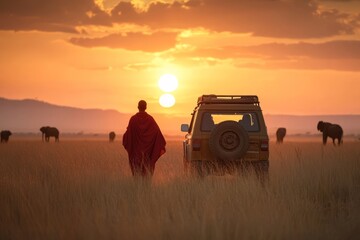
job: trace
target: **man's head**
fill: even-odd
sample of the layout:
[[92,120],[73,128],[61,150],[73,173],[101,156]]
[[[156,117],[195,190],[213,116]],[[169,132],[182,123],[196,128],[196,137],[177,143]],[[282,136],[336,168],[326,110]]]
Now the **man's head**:
[[141,99],[138,103],[138,108],[140,112],[144,112],[146,110],[147,106],[147,105],[146,101],[142,100]]

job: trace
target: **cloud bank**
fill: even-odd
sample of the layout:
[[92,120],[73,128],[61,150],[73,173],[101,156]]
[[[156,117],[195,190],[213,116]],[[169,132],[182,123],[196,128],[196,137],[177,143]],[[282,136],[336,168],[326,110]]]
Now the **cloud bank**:
[[221,32],[226,31],[236,33],[251,33],[255,36],[262,36],[280,38],[318,38],[346,34],[353,34],[358,25],[358,20],[351,15],[334,10],[321,11],[317,3],[310,0],[251,0],[190,0],[184,3],[176,2],[170,3],[154,2],[149,5],[146,11],[140,11],[130,2],[121,1],[108,13],[92,0],[35,0],[31,1],[25,0],[2,0],[0,7],[0,30],[30,30],[76,32],[76,27],[88,25],[106,25],[128,23],[148,26],[155,30],[166,28],[184,29],[201,27],[213,31]]
[[[180,52],[176,54],[177,58],[187,59],[196,56],[205,59],[213,58],[214,59],[233,59],[235,63],[238,67],[277,69],[283,68],[298,69],[330,69],[342,71],[360,71],[360,41],[329,41],[321,43],[312,43],[302,42],[290,44],[276,43],[272,43],[249,46],[227,46],[220,48],[198,48],[191,51]],[[239,63],[239,60],[245,60]]]
[[[320,1],[306,0],[197,0],[166,2],[153,1],[146,8],[140,11],[134,4],[128,1],[120,1],[110,11],[103,8],[101,4],[92,0],[1,0],[0,5],[0,30],[26,31],[31,30],[50,32],[62,32],[75,34],[68,41],[74,45],[88,48],[103,47],[145,52],[149,53],[166,52],[168,58],[178,62],[207,62],[207,64],[215,64],[219,61],[230,59],[239,67],[280,68],[329,69],[352,71],[360,71],[360,41],[325,41],[318,44],[319,40],[353,35],[359,30],[360,14],[354,15],[334,9],[322,8],[321,4],[334,0],[324,0]],[[177,44],[183,44],[180,32],[200,28],[211,33],[225,32],[229,34],[248,34],[252,37],[266,37],[270,43],[250,46],[242,46],[241,41],[237,45],[214,48],[203,46],[192,46],[186,51],[176,49]],[[78,30],[88,26],[94,29],[100,26],[107,26],[108,30],[95,35],[84,35]],[[129,24],[138,27],[130,31],[114,27]],[[299,42],[290,44],[278,43],[277,40],[285,43],[290,38]],[[317,43],[312,43],[313,39],[318,39]],[[147,29],[148,34],[141,31]],[[345,1],[349,4],[354,1]]]

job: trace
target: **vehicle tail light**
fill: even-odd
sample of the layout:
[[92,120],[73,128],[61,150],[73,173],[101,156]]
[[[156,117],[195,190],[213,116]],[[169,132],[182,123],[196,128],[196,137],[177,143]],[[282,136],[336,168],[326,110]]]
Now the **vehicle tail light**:
[[261,151],[268,151],[269,149],[269,141],[267,140],[261,140],[260,143],[260,147]]
[[200,151],[201,145],[201,139],[193,139],[192,142],[192,147],[193,151]]

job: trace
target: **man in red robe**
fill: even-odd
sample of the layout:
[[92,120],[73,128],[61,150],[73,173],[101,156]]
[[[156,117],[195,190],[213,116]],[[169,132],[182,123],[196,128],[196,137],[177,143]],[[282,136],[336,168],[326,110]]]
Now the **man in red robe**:
[[152,176],[154,172],[156,162],[165,151],[166,142],[163,136],[159,127],[155,121],[153,117],[146,112],[147,104],[144,100],[140,100],[138,104],[139,112],[132,116],[130,120],[126,131],[123,137],[123,145],[128,153],[130,166],[133,176]]

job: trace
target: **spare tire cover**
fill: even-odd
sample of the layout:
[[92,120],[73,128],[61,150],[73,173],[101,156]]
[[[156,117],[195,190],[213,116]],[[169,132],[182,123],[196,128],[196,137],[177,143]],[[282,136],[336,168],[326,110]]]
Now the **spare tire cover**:
[[212,131],[210,135],[209,142],[209,148],[212,153],[217,157],[223,160],[233,160],[241,158],[247,151],[249,147],[249,136],[247,132],[238,122],[234,121],[224,121],[217,125]]

